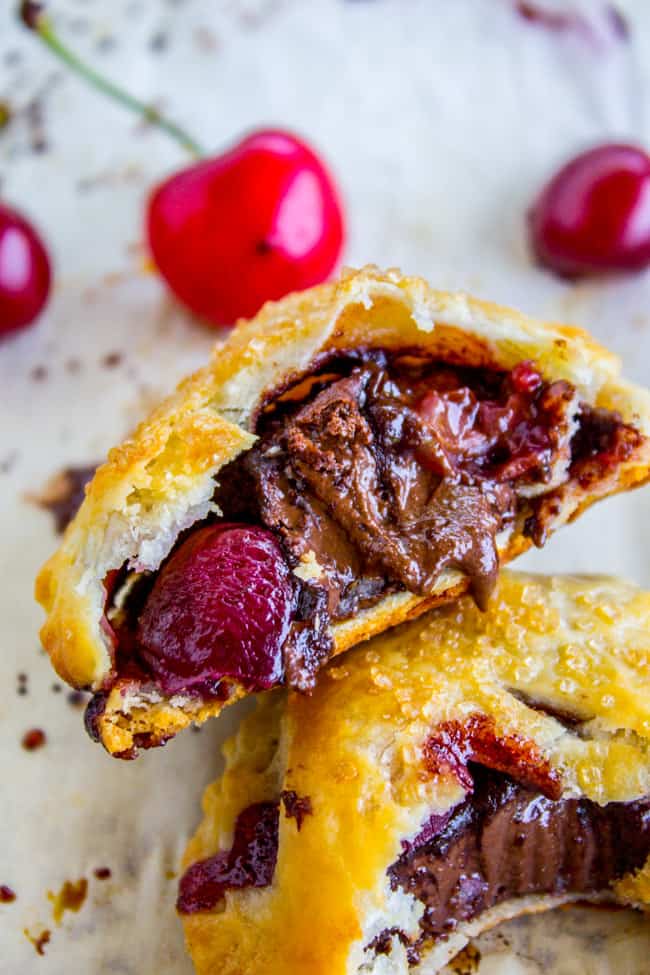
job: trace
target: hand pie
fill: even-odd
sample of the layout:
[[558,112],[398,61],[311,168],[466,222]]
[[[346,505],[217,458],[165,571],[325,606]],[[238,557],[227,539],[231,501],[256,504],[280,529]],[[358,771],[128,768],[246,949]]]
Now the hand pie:
[[578,329],[538,322],[464,296],[433,291],[421,280],[370,268],[264,308],[254,321],[238,325],[205,368],[182,384],[98,470],[59,550],[40,572],[36,595],[49,614],[41,637],[61,677],[95,692],[86,724],[111,753],[130,758],[138,748],[159,744],[192,721],[200,722],[243,694],[283,684],[309,691],[321,666],[334,654],[468,590],[483,607],[496,580],[498,568],[599,498],[646,480],[650,467],[650,394],[620,380],[618,360]]
[[222,779],[204,793],[204,821],[187,849],[178,902],[197,975],[389,975],[433,975],[475,935],[505,919],[576,900],[607,901],[650,907],[650,594],[611,578],[548,578],[504,573],[486,614],[467,597],[390,631],[324,668],[312,697],[281,690],[265,696],[225,749],[227,767]]

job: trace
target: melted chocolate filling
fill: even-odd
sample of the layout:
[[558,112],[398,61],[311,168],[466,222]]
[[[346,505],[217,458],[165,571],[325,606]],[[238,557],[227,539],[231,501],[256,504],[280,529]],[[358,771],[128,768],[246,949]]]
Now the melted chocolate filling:
[[506,901],[535,894],[566,894],[593,895],[607,891],[613,881],[641,867],[650,853],[650,798],[601,806],[587,799],[551,799],[522,786],[504,774],[472,765],[473,793],[446,818],[437,834],[411,845],[388,871],[392,888],[400,888],[422,901],[426,908],[420,923],[422,934],[414,946],[449,935],[460,922],[467,921]]
[[[320,666],[331,654],[330,622],[348,618],[393,591],[408,590],[420,595],[430,594],[445,568],[458,568],[468,575],[475,600],[483,608],[499,573],[496,535],[518,518],[525,520],[527,531],[536,542],[543,542],[545,522],[553,516],[551,497],[523,497],[521,489],[547,484],[562,461],[571,462],[566,476],[584,483],[602,476],[640,444],[642,437],[615,414],[575,405],[575,391],[567,382],[545,383],[532,363],[521,363],[509,373],[483,368],[456,367],[411,354],[361,350],[322,362],[314,373],[268,401],[256,420],[257,444],[221,472],[215,498],[226,521],[261,526],[272,532],[292,570],[293,600],[290,626],[282,647],[284,681],[299,689],[308,691]],[[117,634],[116,673],[152,678],[145,654],[139,652],[137,622],[155,576],[137,585],[119,621],[110,620]],[[210,683],[216,689],[225,673],[221,670]],[[577,411],[578,429],[571,440],[571,424]]]

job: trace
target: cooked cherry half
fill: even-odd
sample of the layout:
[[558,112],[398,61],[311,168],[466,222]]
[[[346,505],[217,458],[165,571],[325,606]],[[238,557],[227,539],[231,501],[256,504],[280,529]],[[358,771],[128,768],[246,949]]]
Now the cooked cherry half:
[[600,146],[577,156],[558,171],[541,191],[529,212],[529,231],[531,248],[539,263],[564,276],[575,277],[614,271],[635,271],[650,265],[650,156],[642,149],[630,145],[613,144]]
[[137,635],[140,655],[150,673],[167,695],[231,677],[253,690],[268,688],[281,680],[283,672],[281,649],[289,627],[292,608],[292,588],[288,566],[276,541],[269,532],[261,528],[229,523],[217,523],[197,530],[190,535],[171,556],[158,575],[140,618]]

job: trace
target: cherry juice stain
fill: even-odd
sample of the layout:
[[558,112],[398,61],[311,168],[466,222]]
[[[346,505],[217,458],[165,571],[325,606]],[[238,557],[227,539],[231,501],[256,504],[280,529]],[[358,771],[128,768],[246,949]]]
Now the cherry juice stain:
[[106,867],[99,867],[94,869],[93,873],[96,879],[102,880],[106,880],[111,878],[112,872],[110,868]]
[[85,496],[85,486],[92,478],[98,465],[91,465],[65,468],[50,479],[40,493],[29,493],[25,496],[27,500],[50,512],[54,519],[57,533],[61,534],[76,514]]
[[46,743],[47,739],[46,734],[42,729],[36,728],[32,728],[25,732],[21,741],[22,748],[28,751],[34,751],[43,747]]
[[43,956],[45,953],[45,946],[51,941],[51,932],[47,929],[44,930],[37,935],[32,935],[28,929],[24,927],[23,932],[25,936],[33,945],[38,955]]
[[0,903],[13,903],[16,899],[16,895],[12,888],[6,885],[2,884],[0,887]]
[[83,905],[86,898],[88,887],[88,883],[87,878],[83,877],[76,881],[65,881],[58,893],[48,892],[48,898],[52,903],[52,915],[56,924],[60,925],[62,919],[66,911],[77,913]]

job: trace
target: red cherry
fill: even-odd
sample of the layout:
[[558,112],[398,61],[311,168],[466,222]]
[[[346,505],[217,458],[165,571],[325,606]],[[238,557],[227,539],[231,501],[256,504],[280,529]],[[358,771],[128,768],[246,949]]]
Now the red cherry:
[[196,163],[172,176],[154,191],[148,203],[147,226],[149,244],[155,264],[178,299],[200,317],[215,325],[231,325],[240,317],[252,317],[266,301],[320,283],[330,275],[338,262],[344,238],[342,209],[334,182],[317,155],[303,142],[287,132],[269,130],[252,133],[224,155]]
[[581,154],[561,168],[540,193],[529,214],[529,233],[532,250],[540,263],[561,275],[575,277],[612,271],[639,270],[650,265],[650,156],[643,150],[633,146],[612,144],[601,146]]
[[172,555],[160,572],[148,597],[139,621],[138,640],[140,653],[148,670],[166,693],[174,693],[231,676],[255,690],[271,687],[282,679],[282,645],[287,634],[292,608],[292,590],[288,566],[274,537],[265,529],[228,523],[219,523],[195,530]]
[[0,203],[0,337],[31,324],[44,307],[50,291],[51,277],[50,262],[43,242],[33,227],[16,211]]

